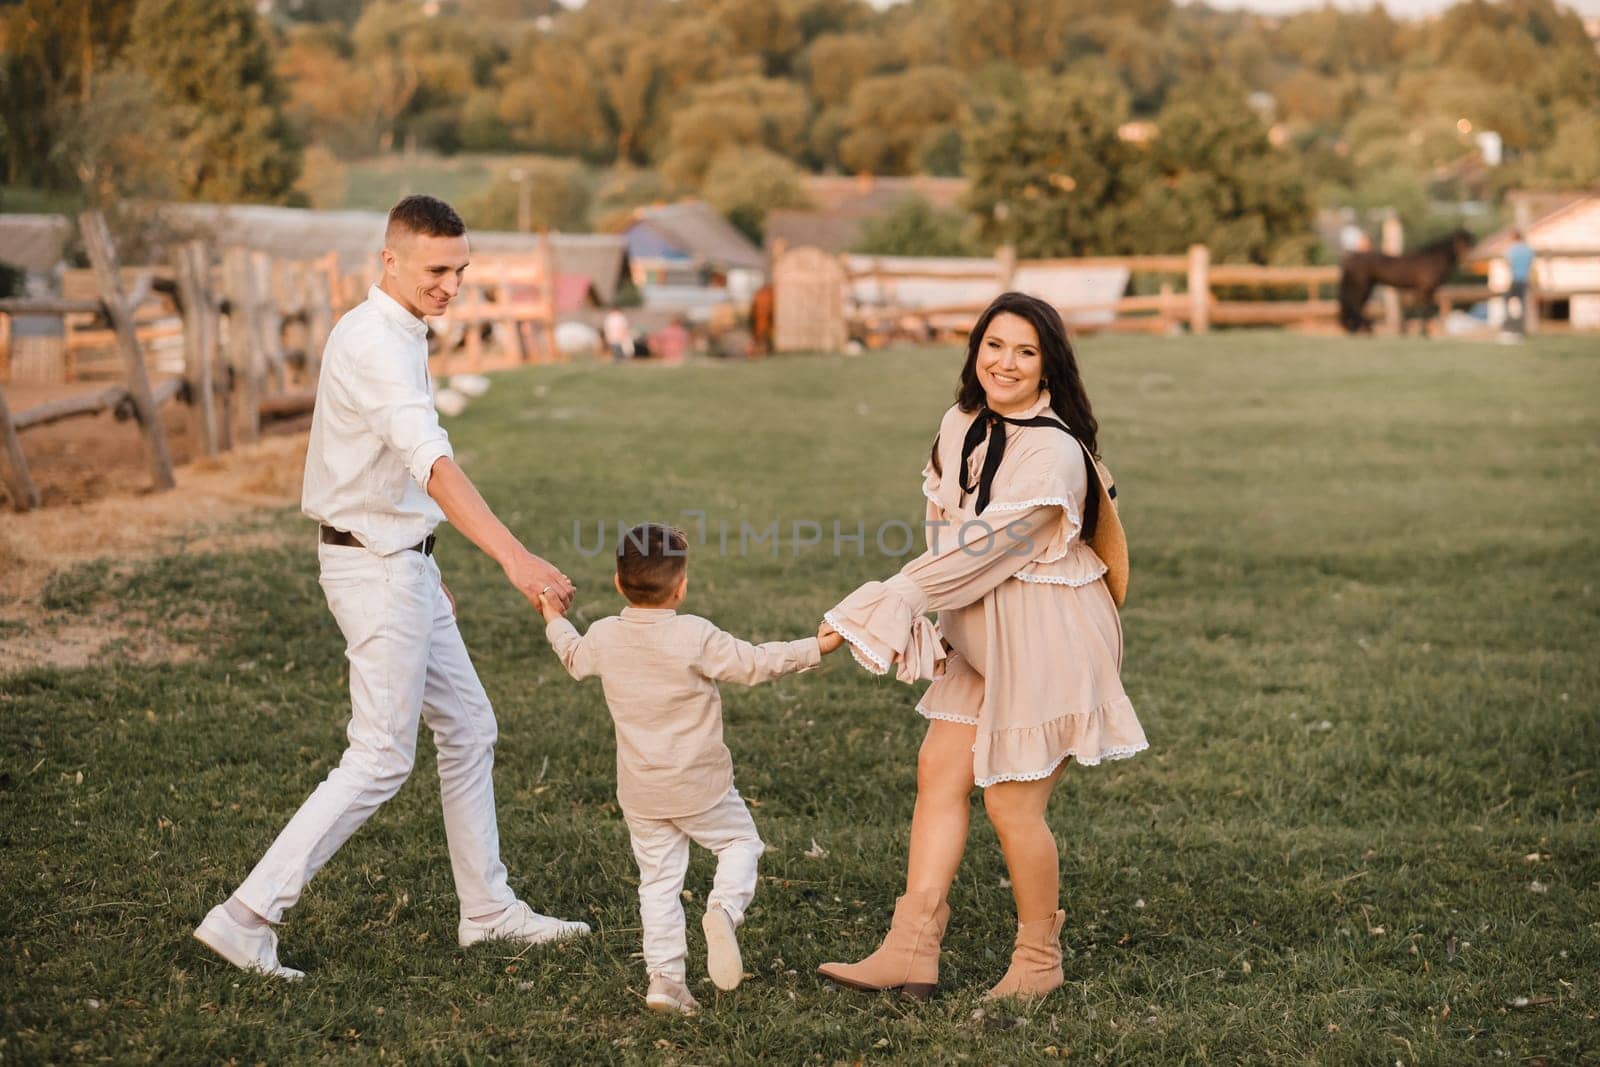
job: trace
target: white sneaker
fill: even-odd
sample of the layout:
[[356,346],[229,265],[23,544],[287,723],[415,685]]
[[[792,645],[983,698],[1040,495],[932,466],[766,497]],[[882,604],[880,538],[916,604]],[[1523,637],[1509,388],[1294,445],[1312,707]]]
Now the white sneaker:
[[590,927],[585,922],[563,920],[539,914],[518,899],[500,917],[484,922],[463,917],[458,927],[458,942],[463,948],[487,940],[509,940],[535,944],[557,941],[590,933]]
[[238,922],[229,915],[223,905],[218,905],[209,912],[192,934],[195,938],[229,962],[240,968],[270,976],[293,980],[305,978],[304,972],[280,965],[277,955],[277,936],[270,926],[250,927]]
[[698,1011],[700,1006],[684,984],[663,976],[651,976],[646,999],[646,1006],[652,1011],[689,1015]]
[[707,909],[702,920],[707,946],[707,970],[715,986],[722,991],[731,991],[739,986],[743,978],[742,957],[732,920],[720,907],[712,906]]

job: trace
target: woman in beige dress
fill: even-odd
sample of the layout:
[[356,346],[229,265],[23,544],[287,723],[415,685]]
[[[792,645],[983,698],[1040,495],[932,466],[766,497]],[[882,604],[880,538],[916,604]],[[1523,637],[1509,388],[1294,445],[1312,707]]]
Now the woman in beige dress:
[[[1105,580],[1106,566],[1090,546],[1100,498],[1084,453],[1097,453],[1096,425],[1061,318],[1051,305],[1019,293],[1005,293],[981,314],[971,333],[956,404],[944,414],[924,476],[928,550],[885,581],[866,583],[825,615],[865,669],[881,675],[893,667],[901,681],[934,678],[916,709],[930,721],[919,755],[905,894],[898,899],[890,931],[876,952],[856,964],[825,963],[819,972],[844,986],[927,997],[937,984],[939,947],[950,912],[946,899],[965,848],[971,790],[980,786],[1011,877],[1019,927],[1010,968],[988,996],[1042,996],[1062,984],[1058,850],[1045,816],[1050,795],[1070,758],[1085,766],[1132,755],[1148,745],[1119,677],[1123,638],[1117,609]],[[925,615],[938,612],[937,630]]]

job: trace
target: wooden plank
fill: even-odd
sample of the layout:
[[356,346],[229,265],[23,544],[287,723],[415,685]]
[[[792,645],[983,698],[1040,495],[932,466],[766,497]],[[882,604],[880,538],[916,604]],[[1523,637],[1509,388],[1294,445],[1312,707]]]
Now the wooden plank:
[[112,410],[129,400],[130,394],[125,386],[118,384],[93,393],[84,393],[41,404],[17,413],[13,418],[13,425],[19,431],[77,416],[94,415],[107,410]]
[[1332,300],[1309,301],[1224,301],[1215,303],[1210,310],[1211,323],[1230,325],[1280,325],[1288,323],[1334,318],[1338,315],[1339,303]]
[[1189,307],[1188,318],[1192,333],[1208,333],[1210,328],[1211,294],[1209,275],[1210,261],[1209,249],[1206,245],[1195,244],[1190,247],[1186,266]]
[[1017,262],[1016,269],[1123,268],[1135,273],[1187,273],[1190,261],[1187,255],[1148,255],[1144,256],[1095,256],[1022,260]]
[[314,408],[316,393],[313,390],[289,393],[283,393],[261,399],[261,414],[263,418],[285,418],[310,413]]
[[255,324],[248,250],[233,246],[224,255],[223,273],[228,305],[227,361],[230,369],[229,379],[233,390],[230,414],[236,418],[233,428],[239,441],[251,444],[260,436],[260,404],[262,392],[262,374],[258,331]]
[[185,377],[189,386],[191,425],[205,455],[214,456],[219,452],[213,389],[213,354],[206,344],[207,330],[204,320],[215,314],[210,296],[205,287],[204,274],[208,259],[204,244],[198,240],[176,245],[171,250],[184,318]]
[[16,510],[29,510],[40,506],[40,496],[31,478],[26,459],[4,398],[4,391],[0,388],[0,437],[3,441],[7,459],[6,480]]
[[15,315],[54,315],[77,314],[99,314],[103,306],[98,299],[24,298],[0,298],[0,312]]
[[287,389],[285,357],[282,345],[283,318],[276,290],[273,260],[266,252],[257,251],[250,253],[248,278],[254,307],[253,319],[259,335],[258,347],[261,371],[275,392],[282,393]]
[[308,380],[314,385],[319,380],[322,356],[334,324],[334,314],[331,285],[326,272],[314,269],[307,272],[304,281],[306,289],[305,300],[307,311],[307,355],[306,372]]
[[153,399],[140,345],[135,333],[131,307],[125,302],[114,246],[104,217],[100,212],[91,210],[79,216],[80,229],[94,270],[101,287],[101,299],[105,303],[117,330],[119,347],[126,367],[128,387],[146,443],[154,487],[160,490],[175,487],[172,461],[163,427]]
[[1225,285],[1238,285],[1264,287],[1282,286],[1286,287],[1336,285],[1341,272],[1338,267],[1277,267],[1246,264],[1221,264],[1210,267],[1210,281],[1212,286]]

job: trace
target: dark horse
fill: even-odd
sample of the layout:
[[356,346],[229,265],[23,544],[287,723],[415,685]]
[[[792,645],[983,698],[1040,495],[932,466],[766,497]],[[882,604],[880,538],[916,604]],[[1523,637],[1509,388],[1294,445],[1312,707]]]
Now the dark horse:
[[[1450,235],[1415,252],[1394,256],[1376,252],[1354,252],[1342,259],[1339,287],[1340,321],[1348,333],[1371,332],[1371,323],[1365,316],[1364,309],[1375,285],[1384,284],[1413,293],[1408,305],[1422,308],[1422,336],[1428,336],[1428,320],[1436,309],[1435,296],[1437,290],[1475,243],[1473,236],[1465,230],[1458,229]],[[1402,316],[1401,329],[1406,330]]]

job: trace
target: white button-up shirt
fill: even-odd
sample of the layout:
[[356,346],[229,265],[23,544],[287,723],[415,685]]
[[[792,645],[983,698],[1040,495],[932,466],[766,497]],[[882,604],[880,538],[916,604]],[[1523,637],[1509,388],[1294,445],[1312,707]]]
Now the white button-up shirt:
[[310,518],[354,535],[370,550],[385,555],[408,549],[425,539],[445,516],[425,490],[435,461],[454,454],[434,408],[427,358],[426,324],[374,284],[367,300],[344,315],[331,333],[324,352],[306,460],[301,510]]

